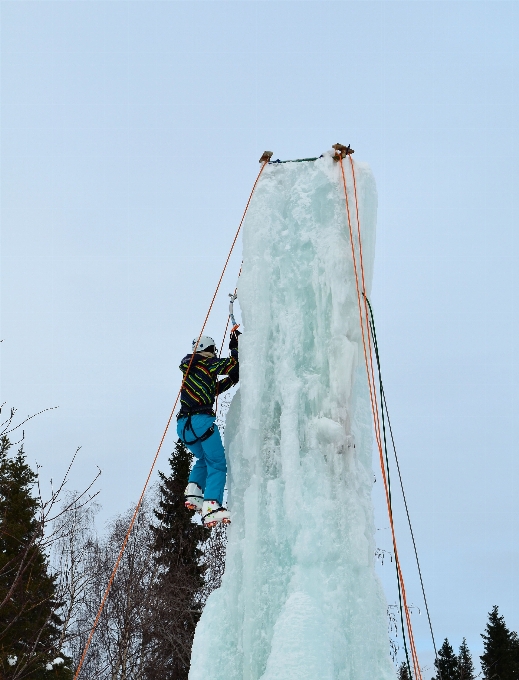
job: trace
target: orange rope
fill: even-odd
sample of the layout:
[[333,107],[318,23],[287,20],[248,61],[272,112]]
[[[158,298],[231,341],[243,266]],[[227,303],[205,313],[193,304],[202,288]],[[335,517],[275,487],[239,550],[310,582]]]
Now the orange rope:
[[154,458],[143,489],[137,504],[110,577],[101,602],[93,625],[86,643],[73,680],[77,680],[97,626],[123,555],[139,510],[142,504],[147,487],[170,425],[180,397],[181,391],[191,366],[197,348],[206,325],[228,264],[250,204],[253,195],[260,177],[269,159],[265,159],[255,181],[229,252],[215,291],[212,298],[210,305],[194,348],[193,353],[171,412]]
[[[403,577],[396,547],[396,541],[393,536],[395,555],[395,559],[399,575],[403,597],[411,649],[413,658],[413,663],[416,677],[420,677],[415,669],[419,669],[418,660],[410,618],[410,613],[407,606],[405,589]],[[364,293],[366,289],[365,284],[365,278],[363,262],[362,242],[361,238],[357,191],[355,171],[353,161],[350,154],[349,157],[353,179],[354,191],[356,214],[359,249],[359,257],[361,269],[362,281],[362,286]],[[370,366],[373,385],[375,384],[375,377],[373,363],[371,333],[369,323],[367,323],[367,330],[369,342]],[[385,469],[383,463],[380,434],[380,423],[379,426],[379,449],[381,456],[382,471],[385,478]],[[366,294],[363,294],[364,299],[365,317],[369,320]],[[377,415],[377,421],[379,412],[376,393],[374,389],[375,403],[375,411]],[[391,512],[391,523],[392,521],[392,509]]]
[[[359,251],[359,257],[362,285],[362,295],[364,299],[364,305],[362,305],[353,233],[345,173],[342,158],[339,158],[346,204],[346,208],[356,285],[362,340],[370,394],[370,398],[373,415],[375,433],[380,459],[381,468],[392,535],[392,539],[398,576],[403,598],[409,641],[413,662],[414,672],[416,680],[422,680],[414,638],[402,572],[397,548],[395,531],[384,462],[380,430],[379,411],[375,385],[375,377],[373,365],[372,345],[367,304],[365,293],[365,275],[364,270],[356,180],[353,160],[349,155],[353,179]],[[366,335],[367,335],[368,350],[366,346]],[[366,324],[366,333],[364,328]]]

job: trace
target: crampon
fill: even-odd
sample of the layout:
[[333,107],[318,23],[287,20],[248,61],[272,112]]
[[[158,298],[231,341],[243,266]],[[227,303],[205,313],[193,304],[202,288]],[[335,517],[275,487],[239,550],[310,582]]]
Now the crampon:
[[203,493],[201,488],[194,482],[190,482],[186,488],[185,493],[185,507],[189,510],[198,512],[202,512],[203,498]]
[[206,528],[213,528],[219,524],[231,524],[230,514],[228,510],[220,505],[217,501],[211,500],[203,500],[202,517],[203,523]]

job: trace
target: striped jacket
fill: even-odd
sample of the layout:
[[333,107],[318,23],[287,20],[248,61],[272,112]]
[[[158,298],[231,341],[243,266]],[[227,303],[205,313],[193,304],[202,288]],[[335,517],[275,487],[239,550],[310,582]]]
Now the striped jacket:
[[[200,353],[196,353],[186,378],[183,383],[180,399],[181,403],[181,409],[177,417],[184,417],[191,413],[211,413],[214,400],[217,395],[222,393],[238,382],[239,377],[238,350],[231,350],[231,358],[207,357]],[[179,367],[185,377],[192,355],[190,354],[183,358]],[[223,380],[218,381],[219,374],[227,376]]]

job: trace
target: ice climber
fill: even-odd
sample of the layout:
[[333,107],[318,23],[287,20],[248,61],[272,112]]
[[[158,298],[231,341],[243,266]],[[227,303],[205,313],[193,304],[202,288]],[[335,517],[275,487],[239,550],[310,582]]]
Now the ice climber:
[[[184,376],[180,399],[181,408],[177,416],[177,432],[179,437],[187,446],[196,458],[195,464],[190,474],[185,494],[185,504],[187,508],[201,512],[204,525],[211,528],[220,522],[230,523],[230,513],[222,504],[227,471],[225,453],[218,428],[215,424],[216,417],[213,407],[215,397],[227,390],[239,381],[238,344],[239,331],[233,330],[230,337],[229,348],[232,356],[228,358],[217,358],[214,340],[208,336],[201,336],[197,347],[197,339],[193,340],[193,348],[197,351],[184,357],[179,367]],[[221,380],[217,380],[220,375],[226,376]]]

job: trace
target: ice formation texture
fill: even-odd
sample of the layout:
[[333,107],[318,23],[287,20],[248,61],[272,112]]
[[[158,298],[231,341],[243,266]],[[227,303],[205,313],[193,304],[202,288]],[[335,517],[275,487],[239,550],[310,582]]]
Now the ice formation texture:
[[[240,339],[240,388],[228,411],[225,438],[229,469],[227,502],[233,515],[222,587],[211,594],[198,625],[193,648],[189,680],[395,680],[389,653],[385,598],[374,568],[374,530],[372,500],[372,422],[360,331],[358,305],[340,168],[328,153],[316,161],[267,165],[259,182],[243,227],[243,270],[237,291],[245,330]],[[374,178],[367,164],[355,163],[368,293],[373,269],[377,199]],[[351,205],[354,206],[352,175],[348,158],[344,161]]]

